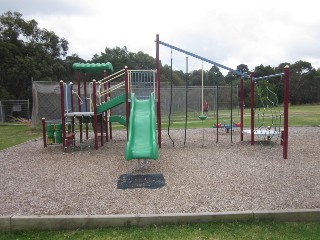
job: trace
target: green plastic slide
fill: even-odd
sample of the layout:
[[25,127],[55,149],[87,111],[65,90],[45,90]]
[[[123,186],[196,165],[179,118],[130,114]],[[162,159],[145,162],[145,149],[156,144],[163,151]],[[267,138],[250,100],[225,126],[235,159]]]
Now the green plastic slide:
[[149,99],[145,100],[140,100],[135,98],[134,94],[131,95],[131,105],[129,123],[127,144],[125,150],[125,160],[140,159],[158,159],[158,149],[156,129],[155,104],[154,92],[152,93]]
[[106,102],[101,104],[102,105],[97,106],[97,113],[99,114],[104,112],[125,102],[126,96],[125,94],[122,94],[115,97],[110,99],[110,100]]
[[109,117],[109,122],[115,122],[119,123],[124,126],[128,125],[126,123],[126,118],[125,116],[117,115],[112,115],[110,116]]

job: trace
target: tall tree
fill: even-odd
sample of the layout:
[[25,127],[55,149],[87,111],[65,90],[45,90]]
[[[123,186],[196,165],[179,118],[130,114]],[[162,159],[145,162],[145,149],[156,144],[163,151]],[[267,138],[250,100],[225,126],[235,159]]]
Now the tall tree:
[[275,69],[270,66],[271,65],[265,66],[264,67],[261,63],[261,65],[255,67],[254,73],[255,72],[254,76],[257,77],[267,76],[275,74]]
[[171,78],[172,76],[172,81],[174,86],[181,86],[185,84],[184,77],[184,73],[181,71],[174,71],[173,69],[171,73],[171,68],[169,65],[165,65],[160,69],[161,77],[161,82],[171,82]]
[[316,71],[309,62],[307,62],[300,60],[290,66],[290,85],[289,96],[291,104],[299,104],[312,103],[316,101],[319,94],[319,78]]
[[[258,88],[257,89],[256,100],[258,104],[259,101],[259,92],[264,93],[262,94],[266,96],[260,96],[261,97],[263,98],[268,96],[268,91],[271,95],[274,102],[273,104],[276,105],[284,100],[283,99],[283,79],[278,76],[276,77],[267,78],[263,80],[258,80],[257,83]],[[255,67],[254,73],[254,77],[261,77],[273,75],[277,73],[282,73],[280,72],[276,72],[276,69],[270,66],[271,65],[265,66],[261,64],[261,65]],[[272,94],[273,92],[275,95]]]
[[114,71],[116,72],[122,69],[126,66],[130,69],[133,69],[132,66],[133,65],[130,60],[130,54],[127,49],[126,47],[120,48],[121,47],[110,48],[106,47],[104,52],[101,53],[101,55],[95,54],[92,59],[92,62],[96,63],[103,62],[110,62],[113,66]]
[[151,69],[155,69],[156,65],[156,61],[155,58],[151,57],[151,56],[140,51],[137,53],[130,53],[129,56],[129,60],[131,69],[142,69],[146,70]]
[[194,71],[190,73],[190,85],[197,86],[201,86],[202,84],[202,71],[201,69],[199,70],[194,70]]
[[245,64],[241,64],[237,66],[236,70],[242,73],[246,73],[249,74],[249,70],[250,71],[247,65]]
[[220,71],[218,67],[214,66],[212,66],[208,73],[208,77],[206,82],[205,80],[205,85],[210,86],[225,85],[224,77],[222,73]]
[[[37,22],[33,19],[28,21],[23,19],[21,13],[9,11],[0,16],[0,50],[2,62],[0,62],[1,80],[1,88],[14,95],[16,99],[25,99],[31,97],[31,78],[38,80],[49,81],[58,80],[66,73],[62,57],[66,56],[68,49],[68,42],[63,38],[58,37],[55,33],[46,29],[40,29]],[[6,97],[0,95],[0,99]]]
[[[231,81],[237,80],[235,79],[239,79],[240,76],[236,74],[233,72],[229,71],[227,75],[225,76],[225,80],[228,85]],[[249,73],[249,69],[247,65],[243,64],[241,64],[237,66],[236,70],[242,73],[247,73],[247,74]]]
[[74,69],[73,68],[73,64],[76,63],[86,63],[86,61],[78,56],[78,54],[72,54],[71,56],[67,56],[63,62],[65,70],[65,80],[74,81],[72,80],[76,78]]

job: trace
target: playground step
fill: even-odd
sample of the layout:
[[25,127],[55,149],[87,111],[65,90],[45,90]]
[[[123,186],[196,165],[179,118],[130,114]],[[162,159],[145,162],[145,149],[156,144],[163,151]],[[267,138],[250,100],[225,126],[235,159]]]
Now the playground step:
[[106,102],[98,106],[97,107],[97,113],[99,114],[108,110],[121,104],[125,102],[125,99],[126,95],[124,94],[120,94],[122,95],[119,95],[114,98],[113,98]]
[[126,119],[126,117],[119,115],[111,115],[109,118],[109,122],[116,122],[122,124],[124,126],[128,125],[127,124]]

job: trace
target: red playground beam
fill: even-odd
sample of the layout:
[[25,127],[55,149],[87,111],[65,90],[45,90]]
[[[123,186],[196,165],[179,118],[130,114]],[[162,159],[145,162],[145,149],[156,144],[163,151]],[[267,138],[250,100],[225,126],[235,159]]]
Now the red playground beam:
[[284,127],[283,146],[283,159],[287,159],[288,149],[288,115],[289,97],[289,67],[287,64],[284,69]]

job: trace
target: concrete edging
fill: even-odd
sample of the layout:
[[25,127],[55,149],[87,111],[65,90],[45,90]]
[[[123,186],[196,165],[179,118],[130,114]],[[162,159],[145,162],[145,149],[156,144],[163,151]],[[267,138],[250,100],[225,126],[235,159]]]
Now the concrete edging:
[[144,226],[148,225],[179,224],[217,222],[237,222],[260,221],[276,221],[299,222],[313,222],[320,221],[320,209],[300,209],[298,210],[284,210],[262,211],[241,211],[219,212],[189,213],[155,214],[138,214],[116,215],[47,215],[25,216],[0,216],[0,231],[33,230],[60,230],[83,229],[89,229],[120,226]]

